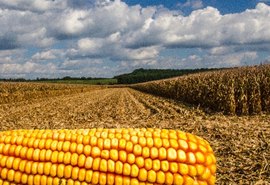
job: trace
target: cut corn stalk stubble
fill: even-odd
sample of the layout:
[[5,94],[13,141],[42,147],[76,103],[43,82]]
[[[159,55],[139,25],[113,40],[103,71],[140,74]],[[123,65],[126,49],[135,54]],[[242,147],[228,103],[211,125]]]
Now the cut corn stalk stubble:
[[112,185],[161,184],[210,185],[215,184],[216,160],[212,150],[208,142],[197,136],[177,130],[157,129],[143,129],[98,129],[64,130],[16,130],[0,132],[0,184],[71,184],[87,184]]

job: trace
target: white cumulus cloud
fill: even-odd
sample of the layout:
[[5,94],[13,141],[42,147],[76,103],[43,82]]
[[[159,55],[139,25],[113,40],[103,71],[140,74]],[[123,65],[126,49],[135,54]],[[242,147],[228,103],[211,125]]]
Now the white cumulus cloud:
[[202,0],[187,0],[185,3],[181,4],[181,3],[177,5],[183,8],[188,7],[189,7],[195,10],[195,9],[199,9],[203,7],[203,3]]
[[[258,3],[255,8],[238,13],[222,15],[215,7],[204,7],[202,0],[187,0],[179,6],[195,9],[191,14],[186,16],[177,11],[158,6],[141,7],[140,5],[130,6],[123,1],[117,0],[34,0],[1,0],[0,5],[0,62],[1,74],[22,74],[32,76],[39,73],[43,74],[48,71],[54,74],[67,74],[65,68],[69,68],[68,73],[74,74],[80,70],[85,72],[95,68],[101,68],[104,63],[105,69],[111,69],[111,76],[118,71],[117,67],[125,66],[129,68],[143,66],[162,67],[170,66],[186,66],[187,62],[195,61],[194,66],[225,66],[244,65],[246,60],[250,64],[259,58],[260,52],[270,52],[270,6],[264,3]],[[175,58],[175,65],[173,65],[171,58],[167,57],[169,64],[161,55],[165,51],[176,48],[181,49],[201,50],[206,53],[209,58],[194,53],[189,57]],[[25,51],[20,54],[15,54],[9,51],[19,51]],[[91,65],[86,71],[83,66],[87,66],[88,61]],[[101,64],[93,61],[105,61]],[[95,70],[100,74],[102,70]],[[70,72],[73,66],[74,71]]]

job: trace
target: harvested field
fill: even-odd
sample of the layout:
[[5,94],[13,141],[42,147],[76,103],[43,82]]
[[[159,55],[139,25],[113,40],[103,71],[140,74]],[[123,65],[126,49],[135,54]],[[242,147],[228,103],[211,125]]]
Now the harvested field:
[[72,94],[82,92],[91,91],[91,90],[100,88],[100,86],[78,85],[73,84],[73,85],[45,83],[27,83],[21,82],[23,83],[11,82],[0,82],[0,104],[17,102],[22,101],[32,101],[30,100],[41,98],[58,96],[68,94]]
[[24,101],[4,103],[0,104],[0,130],[21,129],[32,129],[37,128],[41,129],[80,128],[88,128],[101,127],[108,128],[131,127],[150,127],[180,129],[201,136],[209,141],[215,152],[218,161],[217,184],[251,184],[262,185],[270,184],[270,115],[262,115],[239,117],[235,116],[209,115],[198,109],[189,107],[179,102],[151,95],[127,88],[97,88],[88,91],[72,93],[64,95],[41,97]]

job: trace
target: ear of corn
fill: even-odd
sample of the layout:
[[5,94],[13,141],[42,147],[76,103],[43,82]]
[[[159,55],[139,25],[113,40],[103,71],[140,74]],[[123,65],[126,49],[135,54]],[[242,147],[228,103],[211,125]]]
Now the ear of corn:
[[73,130],[17,130],[0,132],[0,184],[75,184],[89,184],[110,185],[162,184],[172,184],[177,185],[185,184],[210,185],[215,184],[216,160],[212,150],[208,142],[201,138],[181,131],[161,129],[146,129],[95,129]]

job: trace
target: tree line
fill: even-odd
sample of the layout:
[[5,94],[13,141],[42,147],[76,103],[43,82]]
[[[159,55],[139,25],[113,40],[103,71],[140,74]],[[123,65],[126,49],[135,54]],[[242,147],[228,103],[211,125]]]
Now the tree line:
[[99,80],[108,79],[106,78],[101,78],[85,77],[76,77],[66,76],[62,78],[39,78],[39,77],[35,79],[31,79],[19,78],[0,78],[0,81],[17,82],[22,82],[35,81],[33,82],[38,81],[36,82],[41,81],[59,81],[63,80],[63,81],[80,80]]
[[197,69],[145,69],[141,68],[135,70],[131,73],[119,75],[114,77],[115,78],[117,79],[119,85],[120,84],[129,84],[145,82],[155,80],[165,79],[168,78],[180,76],[188,74],[202,72],[214,70],[218,70],[216,69],[209,69],[205,68]]

